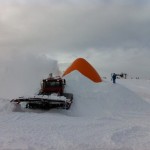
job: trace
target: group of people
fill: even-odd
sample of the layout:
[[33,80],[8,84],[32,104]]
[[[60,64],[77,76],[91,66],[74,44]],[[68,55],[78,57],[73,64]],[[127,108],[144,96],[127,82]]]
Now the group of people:
[[119,78],[127,79],[127,73],[115,74],[117,73],[112,73],[111,76],[111,80],[114,82],[112,83],[116,83],[116,78],[121,79]]

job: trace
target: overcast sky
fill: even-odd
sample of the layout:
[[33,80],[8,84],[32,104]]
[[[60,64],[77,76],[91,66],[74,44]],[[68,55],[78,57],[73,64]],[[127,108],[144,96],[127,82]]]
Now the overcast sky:
[[[61,70],[65,68],[78,57],[83,57],[95,67],[102,77],[113,72],[119,73],[124,72],[132,76],[146,77],[150,79],[150,4],[149,0],[4,0],[0,0],[0,61],[2,70],[8,67],[8,63],[15,65],[17,59],[18,59],[17,64],[22,60],[19,57],[23,58],[27,56],[38,57],[40,61],[44,57],[51,59],[56,60]],[[32,59],[27,60],[30,61],[32,65]],[[34,64],[37,59],[34,59]],[[22,64],[21,62],[22,67],[26,67]],[[40,65],[39,61],[37,65]],[[27,62],[25,65],[29,65]]]

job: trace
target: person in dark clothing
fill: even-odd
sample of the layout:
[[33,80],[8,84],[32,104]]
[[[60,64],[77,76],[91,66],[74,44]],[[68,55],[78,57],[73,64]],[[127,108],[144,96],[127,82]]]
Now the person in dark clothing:
[[117,74],[113,73],[112,75],[112,79],[113,83],[116,83],[116,80]]

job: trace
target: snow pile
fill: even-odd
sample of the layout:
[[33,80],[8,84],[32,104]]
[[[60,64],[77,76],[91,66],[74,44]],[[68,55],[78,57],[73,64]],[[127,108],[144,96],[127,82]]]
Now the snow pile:
[[69,112],[70,115],[75,116],[105,116],[114,114],[127,113],[141,113],[150,112],[150,105],[134,93],[127,88],[118,84],[113,84],[107,81],[106,81],[99,83],[94,83],[76,71],[74,71],[74,72],[66,77],[67,82],[66,91],[70,92],[74,94],[74,100],[71,108]]
[[[65,77],[67,82],[66,88],[66,92],[75,94],[74,95],[73,103],[70,110],[59,110],[59,109],[47,111],[38,111],[12,112],[11,106],[9,100],[0,99],[0,149],[3,150],[101,150],[149,150],[150,144],[150,100],[145,101],[145,96],[143,100],[142,90],[139,94],[134,93],[139,91],[136,85],[131,79],[130,84],[124,80],[117,80],[117,84],[113,84],[108,81],[96,84],[94,83],[77,72],[74,72]],[[147,99],[150,95],[149,93],[150,86],[142,81],[139,85],[147,90]],[[131,86],[131,83],[136,86]]]

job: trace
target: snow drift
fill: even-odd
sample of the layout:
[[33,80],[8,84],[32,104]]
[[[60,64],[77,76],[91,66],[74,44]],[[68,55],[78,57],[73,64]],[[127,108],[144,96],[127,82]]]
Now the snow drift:
[[[149,113],[150,111],[150,104],[142,99],[133,92],[131,91],[127,88],[119,84],[113,84],[107,81],[106,81],[99,83],[95,83],[90,80],[76,71],[75,71],[65,77],[67,81],[66,89],[65,87],[66,92],[73,93],[74,97],[73,103],[69,111],[63,110],[50,110],[50,112],[57,112],[65,114],[71,116],[76,116],[80,117],[83,116],[102,117],[107,116],[118,115],[126,113]],[[14,109],[8,101],[6,101],[2,100],[1,102],[0,111],[6,110],[10,111],[10,109],[14,110]],[[24,109],[23,109],[25,111],[29,111]],[[20,110],[19,108],[18,111]]]
[[0,149],[5,150],[78,150],[100,150],[98,149],[107,150],[149,150],[150,145],[149,141],[150,137],[150,128],[149,124],[150,120],[149,116],[150,104],[138,96],[127,88],[119,84],[113,84],[107,81],[100,83],[94,83],[77,72],[75,71],[65,77],[67,81],[66,91],[74,93],[74,100],[70,110],[31,111],[19,112],[12,112],[9,100],[1,99],[0,100]]
[[116,115],[122,113],[141,113],[150,112],[150,104],[146,102],[138,96],[133,92],[123,86],[119,84],[113,84],[107,81],[106,81],[99,83],[94,83],[87,78],[86,78],[82,75],[76,71],[74,71],[66,77],[67,82],[66,91],[67,91],[74,94],[74,100],[71,108],[68,112],[69,115],[76,116],[105,116],[114,114]]

